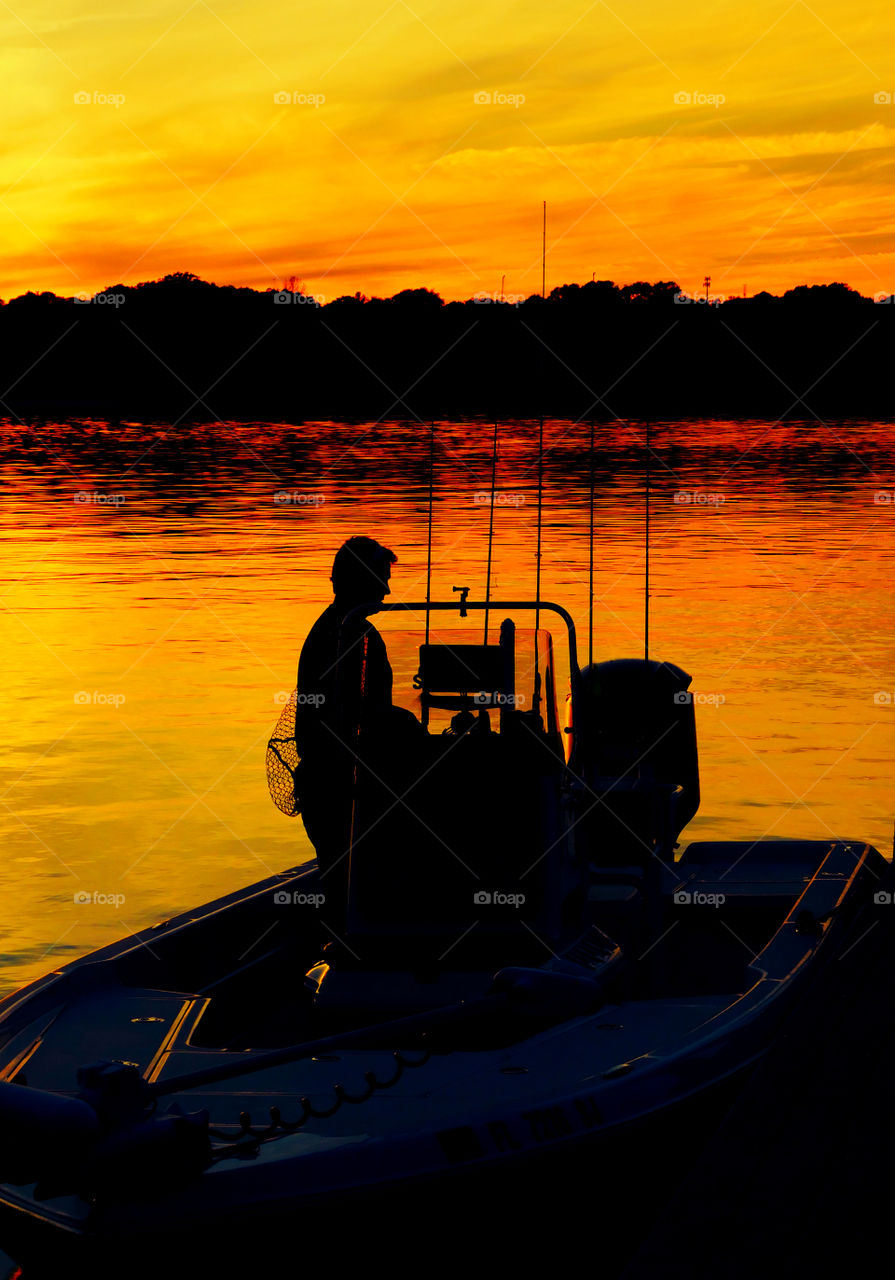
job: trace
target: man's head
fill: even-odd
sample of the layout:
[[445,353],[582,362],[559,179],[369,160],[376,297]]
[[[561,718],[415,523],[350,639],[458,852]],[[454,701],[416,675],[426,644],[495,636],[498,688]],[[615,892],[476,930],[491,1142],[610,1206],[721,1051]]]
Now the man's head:
[[389,592],[390,566],[398,560],[394,553],[374,540],[363,536],[350,537],[335,555],[331,577],[335,595],[339,600],[359,602],[374,600],[380,603]]

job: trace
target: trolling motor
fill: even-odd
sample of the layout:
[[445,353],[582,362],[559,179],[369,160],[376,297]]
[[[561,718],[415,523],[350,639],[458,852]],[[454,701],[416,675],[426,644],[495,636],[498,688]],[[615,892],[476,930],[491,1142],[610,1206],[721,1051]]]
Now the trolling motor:
[[184,1115],[176,1104],[164,1115],[149,1112],[154,1100],[137,1067],[118,1061],[101,1061],[79,1069],[77,1077],[81,1092],[75,1097],[4,1082],[0,1084],[0,1181],[18,1185],[36,1182],[41,1195],[71,1192],[125,1196],[147,1190],[163,1176],[167,1186],[172,1178],[187,1180],[201,1173],[211,1160],[207,1110]]

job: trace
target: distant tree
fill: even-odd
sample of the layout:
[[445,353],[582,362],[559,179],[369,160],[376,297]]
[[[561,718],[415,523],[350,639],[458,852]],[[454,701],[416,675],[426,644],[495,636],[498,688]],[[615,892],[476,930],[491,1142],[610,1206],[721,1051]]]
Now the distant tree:
[[189,290],[195,293],[215,290],[217,286],[198,277],[194,272],[179,271],[167,274],[158,280],[143,282],[137,285],[137,289],[155,292],[162,290],[168,292]]
[[673,302],[676,295],[680,294],[681,288],[679,284],[675,281],[658,281],[652,287],[653,291],[652,300],[659,302]]
[[675,295],[681,293],[681,288],[677,282],[669,281],[661,281],[654,284],[646,282],[636,282],[630,285],[623,286],[620,292],[625,301],[637,303],[662,303],[673,302]]
[[280,293],[288,292],[294,295],[304,295],[306,290],[304,281],[292,273],[283,283],[281,287],[271,286],[265,291],[269,293],[273,292]]
[[730,298],[727,302],[736,301],[740,301],[747,304],[756,303],[778,303],[782,301],[778,296],[774,295],[767,291],[763,290],[754,295],[743,299],[738,298]]
[[783,302],[792,302],[816,304],[840,303],[844,302],[850,304],[866,301],[859,293],[843,282],[833,282],[828,284],[810,285],[800,285],[784,293]]
[[388,300],[392,305],[422,307],[432,310],[440,308],[444,305],[443,299],[434,291],[427,288],[419,288],[415,289],[405,289],[394,295]]
[[342,295],[332,300],[327,306],[330,307],[336,306],[355,307],[363,306],[368,300],[363,294],[357,292],[353,295]]
[[42,291],[39,293],[29,290],[26,294],[15,297],[10,300],[8,305],[23,305],[31,307],[51,305],[55,303],[60,303],[66,300],[58,296],[51,291]]
[[608,303],[617,303],[622,300],[621,293],[618,286],[612,281],[608,280],[593,280],[583,285],[581,291],[582,299],[591,304],[604,305]]

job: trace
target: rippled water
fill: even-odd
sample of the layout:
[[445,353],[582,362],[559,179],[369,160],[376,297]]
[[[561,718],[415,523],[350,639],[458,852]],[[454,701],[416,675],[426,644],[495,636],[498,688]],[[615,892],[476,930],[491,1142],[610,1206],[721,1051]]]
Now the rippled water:
[[[263,752],[306,631],[330,598],[328,576],[333,553],[347,536],[362,531],[394,547],[393,599],[424,597],[430,440],[422,424],[115,424],[93,421],[2,425],[6,733],[1,780],[3,926],[0,981],[8,989],[119,936],[307,858],[312,852],[299,821],[280,815],[267,796]],[[895,461],[890,425],[870,423],[685,422],[652,426],[650,651],[694,674],[704,800],[688,837],[863,837],[890,853],[893,810],[895,646],[892,639]],[[612,423],[595,429],[595,658],[640,654],[643,650],[644,426]],[[433,596],[450,599],[454,585],[484,586],[489,510],[491,424],[436,424]],[[579,623],[581,652],[587,657],[589,425],[549,421],[545,426],[542,593],[569,608]],[[534,594],[538,424],[508,421],[500,427],[493,594],[507,599]]]

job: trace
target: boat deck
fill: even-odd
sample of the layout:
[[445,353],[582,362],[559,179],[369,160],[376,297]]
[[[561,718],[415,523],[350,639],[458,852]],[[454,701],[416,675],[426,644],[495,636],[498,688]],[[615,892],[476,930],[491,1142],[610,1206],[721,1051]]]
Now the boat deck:
[[624,1280],[683,1277],[689,1280],[788,1275],[829,1274],[834,1266],[848,1266],[850,1274],[871,1274],[883,1255],[893,1193],[889,1161],[895,1145],[895,1108],[891,1099],[895,1043],[895,870],[878,887],[889,901],[871,901],[858,916],[838,958],[821,975],[686,1178],[677,1187],[648,1236],[622,1274]]

